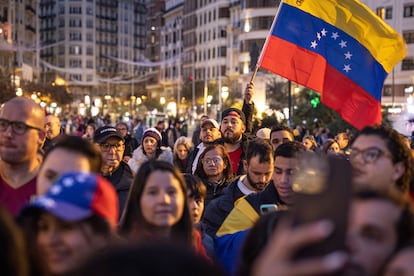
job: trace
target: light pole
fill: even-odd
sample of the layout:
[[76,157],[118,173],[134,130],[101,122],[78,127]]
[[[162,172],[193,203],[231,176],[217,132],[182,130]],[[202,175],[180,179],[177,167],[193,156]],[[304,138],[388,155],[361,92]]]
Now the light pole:
[[[226,101],[229,96],[229,88],[227,86],[223,86],[221,89],[222,106],[219,108],[221,108],[220,111],[220,115],[225,108],[225,106],[224,106]],[[222,119],[221,117],[220,120]]]

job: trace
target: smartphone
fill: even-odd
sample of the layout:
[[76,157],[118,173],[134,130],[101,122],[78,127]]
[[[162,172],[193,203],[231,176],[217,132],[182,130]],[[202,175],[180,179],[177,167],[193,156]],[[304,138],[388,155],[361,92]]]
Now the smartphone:
[[274,204],[262,204],[261,203],[260,208],[261,215],[263,215],[273,211],[277,211],[278,210],[278,206]]
[[345,250],[345,243],[348,221],[348,217],[352,188],[352,168],[348,160],[340,156],[332,155],[324,155],[313,153],[305,153],[299,157],[299,171],[292,186],[295,196],[296,204],[292,207],[293,227],[300,225],[325,219],[329,220],[335,225],[332,234],[324,240],[301,249],[297,252],[296,259],[312,256],[321,256],[337,250]]

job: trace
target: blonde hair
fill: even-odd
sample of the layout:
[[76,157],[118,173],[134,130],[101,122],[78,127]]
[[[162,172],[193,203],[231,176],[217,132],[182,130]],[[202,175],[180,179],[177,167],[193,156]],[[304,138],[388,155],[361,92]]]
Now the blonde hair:
[[183,145],[185,146],[188,151],[190,151],[192,144],[191,140],[187,137],[183,136],[180,136],[176,141],[174,145],[174,147],[173,151],[175,155],[178,153],[178,146]]

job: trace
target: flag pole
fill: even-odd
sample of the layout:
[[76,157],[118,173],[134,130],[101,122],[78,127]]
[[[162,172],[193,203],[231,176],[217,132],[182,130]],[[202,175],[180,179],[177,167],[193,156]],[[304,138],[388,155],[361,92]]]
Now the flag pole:
[[257,64],[256,63],[255,69],[252,75],[250,82],[253,82],[259,69],[259,65]]

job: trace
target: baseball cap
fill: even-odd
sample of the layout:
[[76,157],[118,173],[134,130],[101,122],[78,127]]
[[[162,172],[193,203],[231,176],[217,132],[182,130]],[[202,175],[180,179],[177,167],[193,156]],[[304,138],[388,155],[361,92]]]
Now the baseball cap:
[[95,131],[93,139],[95,143],[104,143],[108,138],[113,137],[119,138],[119,139],[123,141],[124,140],[120,134],[118,133],[116,128],[111,126],[104,126],[99,128]]
[[82,220],[94,215],[100,216],[107,221],[112,228],[116,228],[119,215],[119,204],[117,194],[112,184],[102,177],[96,174],[80,172],[71,172],[62,175],[49,189],[46,194],[37,197],[22,210],[22,214],[33,210],[43,210],[65,221],[74,222]]
[[213,119],[206,119],[201,123],[200,127],[203,127],[208,123],[212,124],[215,128],[219,129],[219,125],[217,121]]
[[244,124],[246,123],[245,116],[245,114],[240,110],[236,108],[228,108],[222,112],[222,116],[221,118],[223,119],[228,116],[232,116],[241,119]]

